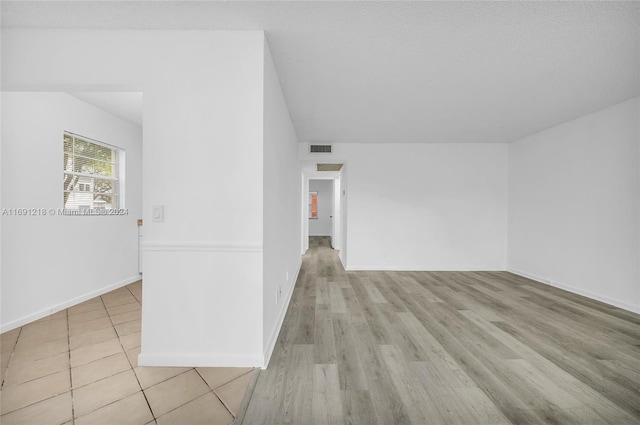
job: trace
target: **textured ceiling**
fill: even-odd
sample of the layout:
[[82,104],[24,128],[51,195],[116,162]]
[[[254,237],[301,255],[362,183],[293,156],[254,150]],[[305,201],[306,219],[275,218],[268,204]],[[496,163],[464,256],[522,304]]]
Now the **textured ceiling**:
[[147,2],[2,1],[2,27],[53,28],[202,29],[265,30],[300,142],[508,142],[636,96],[640,95],[640,2],[211,2]]

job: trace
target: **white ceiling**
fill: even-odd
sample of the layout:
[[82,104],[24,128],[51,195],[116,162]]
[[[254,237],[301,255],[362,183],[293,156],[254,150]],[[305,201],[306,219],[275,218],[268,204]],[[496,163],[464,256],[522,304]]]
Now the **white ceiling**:
[[139,127],[142,127],[143,113],[143,93],[139,92],[74,92],[69,94],[81,100],[94,106],[109,112],[114,115],[126,120]]
[[28,1],[22,2],[2,1],[2,27],[52,28],[203,29],[265,30],[300,142],[508,142],[577,117],[640,95],[640,2],[294,2],[98,1]]

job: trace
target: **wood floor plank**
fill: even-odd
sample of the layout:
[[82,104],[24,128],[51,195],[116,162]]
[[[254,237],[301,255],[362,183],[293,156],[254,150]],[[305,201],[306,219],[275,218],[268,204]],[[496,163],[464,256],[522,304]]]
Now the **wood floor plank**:
[[313,378],[313,346],[305,344],[293,345],[291,362],[288,366],[291,370],[285,383],[281,406],[276,417],[276,423],[281,424],[301,424],[307,422],[312,416]]
[[347,424],[352,425],[368,425],[376,422],[376,419],[374,415],[374,407],[368,390],[346,390],[341,392],[343,399],[342,403],[344,412],[344,419]]
[[342,288],[335,282],[329,282],[328,287],[330,304],[330,311],[333,313],[347,313],[347,309],[344,297],[342,292]]
[[329,309],[328,305],[317,305],[315,313],[314,358],[314,362],[317,364],[336,364],[336,354],[332,315]]
[[640,418],[640,395],[629,388],[626,388],[618,383],[604,378],[599,372],[597,366],[597,359],[592,358],[582,350],[570,345],[557,345],[545,335],[531,328],[529,324],[520,323],[520,330],[507,323],[495,323],[504,330],[510,332],[522,342],[532,345],[538,353],[565,371],[597,392],[601,397],[614,403],[618,406],[617,413],[610,415],[628,420],[627,416],[623,414],[626,410],[633,417]]
[[361,348],[357,343],[358,339],[355,330],[351,325],[348,314],[334,314],[333,317],[334,334],[336,351],[336,361],[338,366],[340,381],[340,389],[344,390],[351,389],[367,389],[365,377],[365,371],[359,357],[359,351]]
[[459,406],[463,406],[466,414],[459,423],[471,424],[473,423],[491,425],[505,425],[511,423],[508,418],[504,415],[483,391],[477,387],[469,387],[467,388],[453,388],[453,395],[448,396],[444,399],[438,400],[441,405],[449,409],[449,405],[453,404]]
[[345,423],[342,402],[343,398],[340,389],[340,384],[338,374],[338,369],[336,364],[316,364],[314,367],[312,408],[313,416],[313,423],[319,425],[340,425]]
[[330,305],[329,289],[327,279],[325,278],[317,278],[316,283],[316,304]]
[[243,424],[276,425],[348,424],[352,425],[443,424],[477,425],[528,424],[591,425],[640,423],[640,315],[629,312],[506,272],[407,272],[345,271],[326,237],[314,237],[306,254],[269,367],[260,373],[243,419]]
[[417,384],[415,374],[413,374],[401,351],[396,347],[392,345],[380,345],[379,350],[384,363],[390,373],[392,382],[405,408],[412,424],[423,424],[428,423],[436,425],[446,423],[439,414],[434,400],[429,395],[422,385]]
[[[365,423],[374,424],[401,424],[405,425],[411,423],[406,409],[393,385],[390,371],[385,366],[379,350],[380,345],[376,340],[366,320],[359,320],[354,323],[355,343],[359,348],[358,353],[359,360],[366,372],[364,377],[368,394],[373,407],[371,414],[364,417]],[[388,305],[379,305],[384,308],[392,314],[393,308]]]
[[372,333],[378,344],[392,344],[395,339],[393,331],[390,327],[388,318],[395,312],[392,306],[387,303],[374,304],[367,294],[360,280],[350,276],[349,279],[352,287],[358,300],[358,309],[363,315],[368,324],[370,332]]
[[362,283],[364,287],[367,294],[373,303],[387,303],[387,301],[376,286],[371,282],[367,278]]

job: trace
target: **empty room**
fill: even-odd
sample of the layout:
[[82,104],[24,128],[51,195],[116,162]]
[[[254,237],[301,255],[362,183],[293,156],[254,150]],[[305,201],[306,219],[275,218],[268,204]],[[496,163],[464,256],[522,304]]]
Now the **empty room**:
[[38,425],[211,424],[215,425],[640,424],[640,2],[331,1],[1,1],[0,290],[0,423]]

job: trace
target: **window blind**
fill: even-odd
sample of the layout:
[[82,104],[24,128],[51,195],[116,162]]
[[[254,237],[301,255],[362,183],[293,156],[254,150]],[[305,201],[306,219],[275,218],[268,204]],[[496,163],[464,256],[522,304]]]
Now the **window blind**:
[[82,209],[118,209],[118,161],[119,153],[117,148],[98,142],[92,139],[65,132],[63,140],[64,170],[63,204],[65,209],[75,210]]

